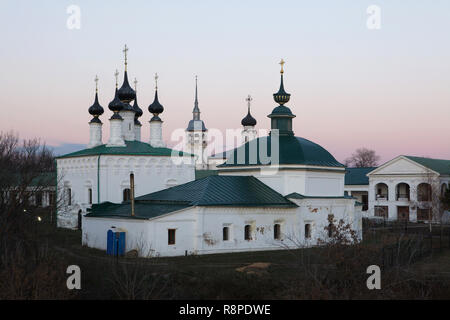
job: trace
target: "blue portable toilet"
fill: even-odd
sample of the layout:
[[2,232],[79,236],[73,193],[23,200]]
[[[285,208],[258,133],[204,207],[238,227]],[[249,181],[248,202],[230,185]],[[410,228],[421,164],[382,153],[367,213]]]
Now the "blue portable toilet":
[[114,230],[109,229],[107,233],[107,255],[122,256],[125,254],[126,248],[126,233],[120,229]]

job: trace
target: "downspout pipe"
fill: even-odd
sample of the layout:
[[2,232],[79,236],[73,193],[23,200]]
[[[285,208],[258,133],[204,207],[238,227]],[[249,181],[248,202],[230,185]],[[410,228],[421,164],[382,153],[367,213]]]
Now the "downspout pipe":
[[134,177],[134,173],[131,173],[130,176],[130,191],[131,209],[131,216],[135,216],[135,194]]
[[100,204],[100,159],[101,155],[99,155],[97,161],[97,204]]

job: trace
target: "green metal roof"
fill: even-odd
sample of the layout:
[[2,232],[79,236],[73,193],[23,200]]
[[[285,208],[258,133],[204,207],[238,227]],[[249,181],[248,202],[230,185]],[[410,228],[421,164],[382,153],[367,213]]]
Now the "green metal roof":
[[86,215],[88,217],[115,217],[119,218],[142,219],[147,219],[159,216],[168,213],[189,207],[191,206],[187,204],[173,203],[165,202],[167,203],[145,203],[135,202],[135,216],[131,216],[131,207],[130,203],[116,204],[109,202],[105,202],[100,204],[93,204],[91,209],[89,211],[91,212]]
[[346,168],[345,177],[345,185],[369,185],[369,179],[366,175],[370,172],[377,168],[378,167],[363,167],[359,168]]
[[[303,138],[286,135],[279,135],[279,164],[296,164],[322,166],[335,167],[345,167],[335,159],[329,152],[319,145]],[[225,163],[217,167],[222,168],[241,166],[261,165],[268,164],[260,156],[271,155],[271,140],[270,136],[266,136],[251,141],[231,151]],[[263,148],[260,155],[260,146],[266,147],[267,153]]]
[[[84,156],[99,155],[140,155],[163,156],[171,156],[173,151],[172,149],[166,148],[156,148],[151,146],[150,144],[138,141],[125,141],[126,147],[108,147],[104,144],[93,148],[85,149],[57,157],[58,158],[64,158]],[[174,151],[180,156],[193,156],[193,155],[179,151]]]
[[193,181],[180,185],[136,198],[136,201],[168,201],[180,203],[187,203],[198,206],[258,206],[281,207],[296,207],[296,205],[288,200],[280,194],[253,176],[213,176]]
[[293,208],[298,206],[284,197],[257,179],[251,176],[210,176],[202,179],[193,181],[177,186],[135,198],[135,216],[131,216],[131,206],[129,202],[118,204],[107,202],[99,204],[94,204],[86,217],[110,217],[140,219],[147,219],[155,217],[171,212],[194,206],[230,206],[253,207],[274,207]]
[[422,157],[409,156],[405,156],[405,157],[426,167],[441,174],[446,175],[450,175],[450,160],[439,159],[435,159]]
[[354,199],[353,197],[348,195],[338,196],[308,196],[293,192],[293,193],[286,195],[285,198],[294,199]]
[[213,175],[217,175],[218,173],[218,171],[216,170],[195,170],[195,178],[196,180],[200,179]]

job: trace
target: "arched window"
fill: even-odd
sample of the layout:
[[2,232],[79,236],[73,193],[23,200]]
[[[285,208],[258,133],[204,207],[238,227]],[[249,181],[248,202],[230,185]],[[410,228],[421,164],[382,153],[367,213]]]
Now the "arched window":
[[245,225],[244,232],[244,239],[247,240],[251,240],[251,226],[249,225]]
[[306,239],[310,239],[311,237],[311,224],[305,224],[305,237]]
[[229,227],[223,227],[223,241],[228,241],[229,239]]
[[280,224],[274,224],[274,239],[276,240],[280,240],[281,238],[281,228]]
[[441,187],[441,197],[444,197],[447,190],[447,186],[444,182]]
[[125,188],[123,191],[123,201],[129,201],[131,198],[131,193],[129,188]]
[[398,183],[396,187],[396,200],[410,200],[410,188],[408,184],[406,183]]
[[431,201],[432,194],[431,185],[427,183],[422,183],[417,186],[417,197],[418,201]]
[[388,197],[388,186],[384,183],[378,183],[375,187],[376,196],[376,200],[389,200]]

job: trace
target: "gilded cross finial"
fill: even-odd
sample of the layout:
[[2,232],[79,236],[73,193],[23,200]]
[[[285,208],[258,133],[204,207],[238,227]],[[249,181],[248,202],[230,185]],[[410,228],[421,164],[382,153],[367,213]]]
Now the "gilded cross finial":
[[116,88],[118,88],[118,77],[119,73],[117,69],[116,70],[114,74],[116,82]]
[[253,100],[250,94],[249,94],[247,98],[245,100],[247,101],[248,107],[249,112],[250,110],[251,101]]
[[158,79],[159,77],[157,73],[156,72],[154,77],[155,81],[155,88],[157,91],[158,87]]
[[281,65],[281,69],[280,73],[283,74],[284,73],[283,66],[285,63],[285,62],[282,58],[279,64]]
[[127,69],[127,53],[129,49],[125,43],[125,45],[123,51],[124,52],[125,64],[125,72]]
[[135,91],[136,93],[137,91],[137,84],[138,82],[136,78],[134,79]]
[[98,81],[99,79],[97,75],[96,75],[94,80],[96,84],[96,94],[98,91]]

